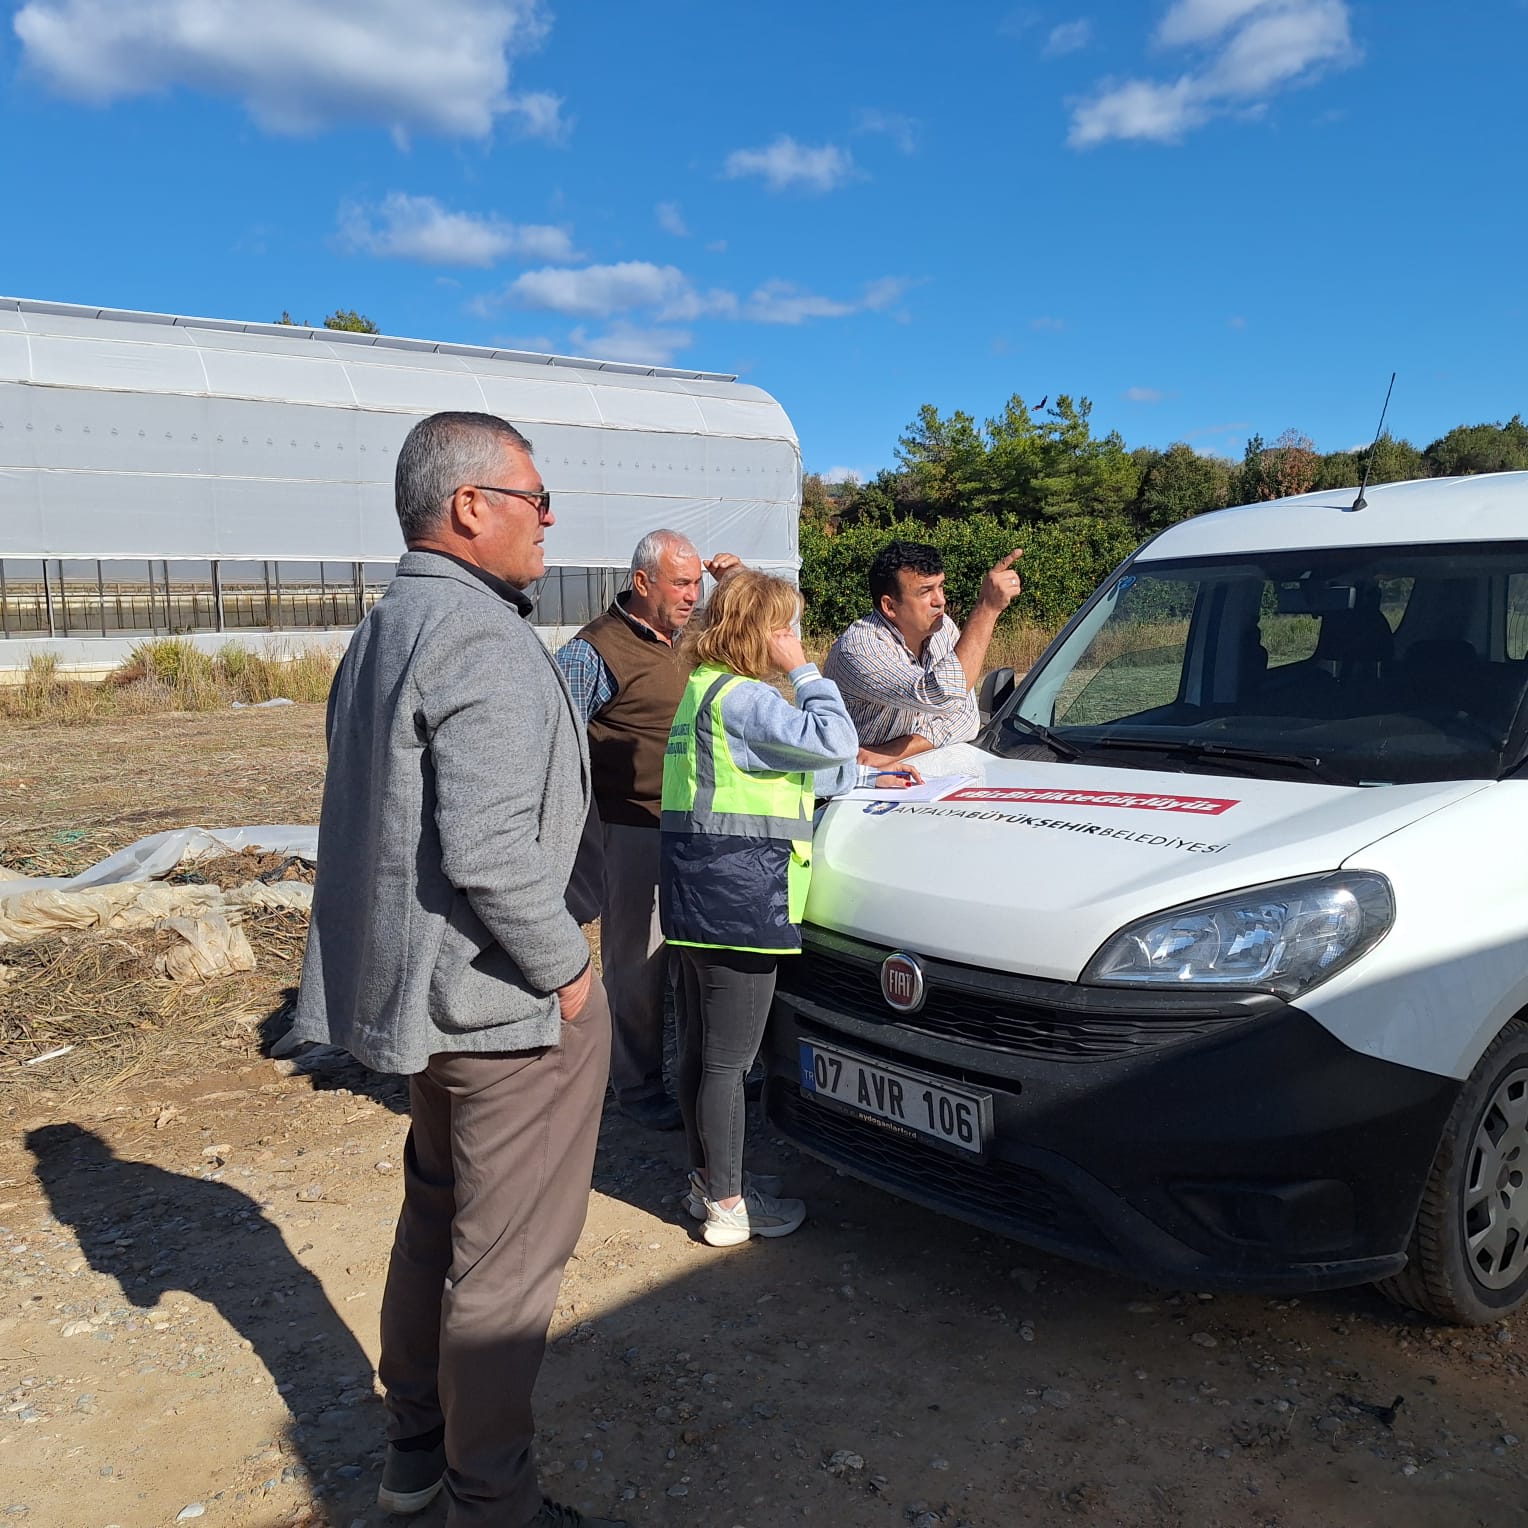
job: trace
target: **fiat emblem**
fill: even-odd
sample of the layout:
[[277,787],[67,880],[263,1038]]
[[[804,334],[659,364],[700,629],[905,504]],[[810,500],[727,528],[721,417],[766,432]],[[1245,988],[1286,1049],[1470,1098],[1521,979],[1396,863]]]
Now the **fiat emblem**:
[[900,951],[888,956],[882,963],[880,973],[880,986],[885,1002],[894,1010],[904,1013],[916,1012],[922,1006],[925,996],[925,979],[922,965],[915,956]]

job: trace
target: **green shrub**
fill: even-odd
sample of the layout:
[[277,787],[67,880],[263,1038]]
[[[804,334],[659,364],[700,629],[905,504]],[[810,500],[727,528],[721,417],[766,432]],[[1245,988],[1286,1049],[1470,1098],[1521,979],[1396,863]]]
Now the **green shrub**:
[[897,538],[934,544],[945,558],[951,615],[961,621],[975,604],[983,576],[997,560],[1020,546],[1025,553],[1016,565],[1025,589],[1006,614],[999,632],[1026,626],[1052,632],[1065,622],[1138,542],[1134,532],[1124,523],[1078,516],[1051,523],[1023,523],[990,513],[939,519],[931,526],[910,519],[883,525],[857,524],[830,534],[822,524],[806,520],[801,526],[802,587],[805,604],[804,623],[813,636],[831,637],[870,609],[866,577],[871,558],[887,541]]

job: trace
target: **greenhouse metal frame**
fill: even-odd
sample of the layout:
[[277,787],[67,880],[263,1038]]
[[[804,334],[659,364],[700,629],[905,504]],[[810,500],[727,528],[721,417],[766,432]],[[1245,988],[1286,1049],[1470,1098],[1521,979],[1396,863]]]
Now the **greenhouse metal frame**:
[[0,670],[22,668],[34,652],[53,652],[66,667],[108,667],[145,636],[184,635],[202,647],[265,633],[301,641],[350,630],[385,588],[403,549],[393,508],[392,476],[398,448],[415,419],[445,408],[496,413],[525,430],[556,505],[545,579],[532,589],[538,628],[554,643],[600,611],[624,584],[632,548],[644,533],[664,525],[688,534],[704,554],[731,550],[753,565],[794,576],[799,568],[800,449],[786,412],[767,394],[728,375],[290,326],[152,314],[0,298]]

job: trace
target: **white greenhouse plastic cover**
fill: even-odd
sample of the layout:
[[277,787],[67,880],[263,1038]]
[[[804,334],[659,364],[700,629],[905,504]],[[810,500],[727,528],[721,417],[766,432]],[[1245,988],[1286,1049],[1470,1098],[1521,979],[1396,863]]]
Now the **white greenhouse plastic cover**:
[[415,419],[442,409],[487,411],[524,427],[556,506],[546,548],[551,566],[624,565],[642,534],[664,525],[688,534],[705,555],[727,549],[762,567],[796,569],[800,460],[795,433],[784,411],[767,393],[726,376],[303,328],[95,309],[0,298],[0,558],[160,558],[391,562],[402,550],[393,507],[392,477],[398,448]]

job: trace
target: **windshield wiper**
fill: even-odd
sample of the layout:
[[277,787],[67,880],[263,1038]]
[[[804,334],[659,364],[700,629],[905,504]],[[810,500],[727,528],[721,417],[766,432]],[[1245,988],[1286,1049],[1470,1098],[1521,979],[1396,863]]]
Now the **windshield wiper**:
[[1114,735],[1095,739],[1086,745],[1087,750],[1113,748],[1184,755],[1190,758],[1233,763],[1260,763],[1301,769],[1322,782],[1337,785],[1350,785],[1354,783],[1349,777],[1325,764],[1320,756],[1193,739],[1144,738]]
[[1017,713],[1013,713],[1003,718],[1003,725],[1007,727],[1022,728],[1041,740],[1062,758],[1074,760],[1081,756],[1082,749],[1075,745],[1061,738],[1049,728]]

